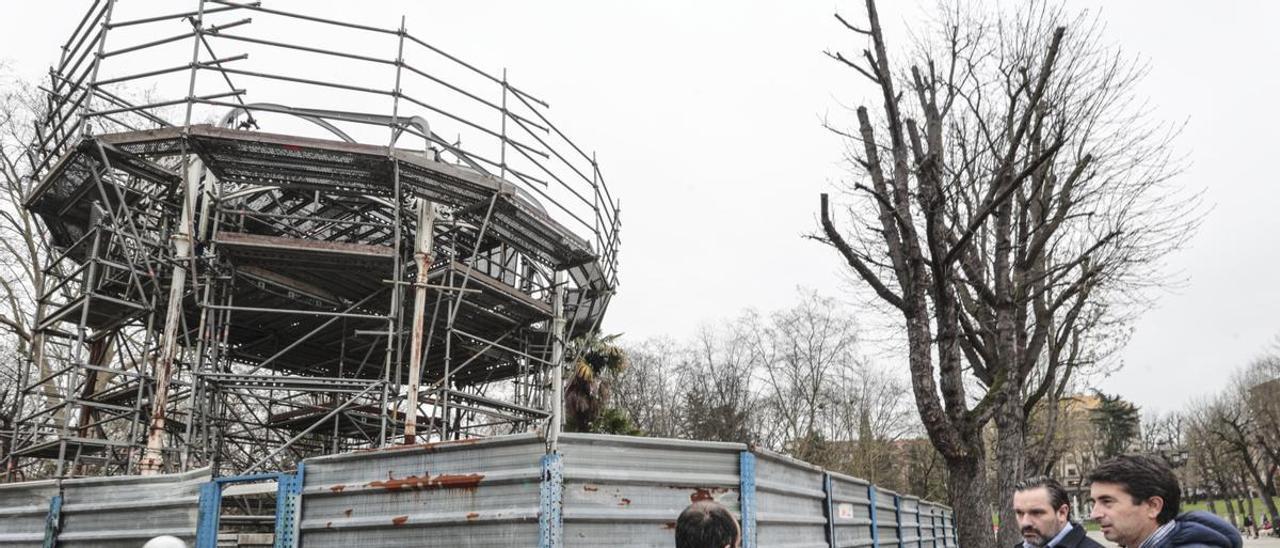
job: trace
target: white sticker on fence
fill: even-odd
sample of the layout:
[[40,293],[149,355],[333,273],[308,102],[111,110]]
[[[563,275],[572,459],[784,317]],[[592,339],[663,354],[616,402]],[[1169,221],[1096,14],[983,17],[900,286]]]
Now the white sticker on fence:
[[837,509],[837,516],[841,519],[852,519],[854,516],[854,505],[851,503],[839,503]]

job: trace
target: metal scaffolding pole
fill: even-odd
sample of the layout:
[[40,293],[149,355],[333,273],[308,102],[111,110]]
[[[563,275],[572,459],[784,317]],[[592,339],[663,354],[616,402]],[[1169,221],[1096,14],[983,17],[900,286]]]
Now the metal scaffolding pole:
[[[599,323],[616,283],[617,211],[595,161],[546,119],[547,104],[508,82],[507,71],[490,75],[399,28],[383,28],[218,0],[196,0],[183,14],[161,14],[112,0],[97,0],[74,31],[54,65],[30,160],[35,187],[26,205],[48,228],[47,280],[36,292],[35,348],[18,388],[22,396],[3,478],[41,469],[40,458],[59,474],[153,473],[211,465],[219,472],[355,448],[502,434],[546,423],[553,447],[562,426],[565,341]],[[347,400],[298,379],[346,379],[379,384]],[[257,31],[244,14],[312,29],[294,41]],[[87,344],[110,335],[117,351],[85,361]],[[366,41],[396,48],[394,58],[342,49]],[[348,79],[366,68],[396,79],[391,87]],[[144,102],[130,99],[137,86],[156,86]],[[319,42],[334,27],[353,38]],[[218,375],[241,375],[250,381],[220,385]],[[325,59],[319,73],[295,58]],[[399,141],[407,132],[423,141]]]
[[548,388],[552,396],[552,406],[551,415],[548,419],[547,436],[548,452],[555,453],[558,449],[558,441],[564,418],[564,382],[563,378],[565,341],[564,293],[565,273],[557,269],[553,274],[552,297],[552,318],[550,324],[550,335],[552,343],[551,360],[551,382]]
[[419,200],[417,230],[415,241],[415,257],[416,267],[415,296],[413,312],[413,323],[411,335],[409,374],[404,436],[404,444],[411,444],[416,441],[420,378],[422,363],[422,352],[427,292],[428,272],[433,260],[435,209],[434,203],[424,200]]

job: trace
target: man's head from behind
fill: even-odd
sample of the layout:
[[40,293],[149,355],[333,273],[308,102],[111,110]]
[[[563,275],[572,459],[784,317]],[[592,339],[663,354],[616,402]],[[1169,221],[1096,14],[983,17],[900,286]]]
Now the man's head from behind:
[[1043,546],[1059,534],[1066,525],[1070,517],[1070,507],[1066,491],[1057,481],[1045,476],[1024,479],[1016,485],[1013,500],[1013,509],[1024,539],[1030,546]]
[[1178,480],[1168,465],[1160,458],[1138,455],[1126,455],[1114,458],[1101,464],[1089,474],[1090,494],[1094,504],[1091,517],[1097,519],[1106,539],[1127,546],[1136,546],[1152,534],[1157,528],[1173,519],[1179,513],[1181,492]]
[[676,525],[676,548],[737,548],[740,544],[740,536],[738,524],[731,514],[722,506],[712,501],[700,501],[692,504],[679,515]]

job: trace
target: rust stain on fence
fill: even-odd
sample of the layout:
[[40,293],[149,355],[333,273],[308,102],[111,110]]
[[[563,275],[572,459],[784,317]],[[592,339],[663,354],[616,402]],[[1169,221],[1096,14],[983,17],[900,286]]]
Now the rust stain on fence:
[[404,490],[414,490],[412,491],[443,489],[459,489],[474,490],[485,477],[481,474],[443,474],[432,477],[429,473],[424,472],[421,476],[411,475],[400,478],[396,478],[388,474],[388,479],[384,481],[380,480],[369,483],[368,487],[381,488],[391,492],[396,492]]

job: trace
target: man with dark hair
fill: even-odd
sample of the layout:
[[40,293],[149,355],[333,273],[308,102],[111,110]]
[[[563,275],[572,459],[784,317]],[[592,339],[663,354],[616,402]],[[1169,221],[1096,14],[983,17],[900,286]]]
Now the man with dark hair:
[[692,504],[680,514],[676,523],[676,548],[738,548],[741,542],[739,525],[731,514],[720,504],[710,501],[700,501]]
[[1128,548],[1240,548],[1244,542],[1235,527],[1214,515],[1200,511],[1179,515],[1181,491],[1178,481],[1171,469],[1162,459],[1140,455],[1124,455],[1105,461],[1088,475],[1093,506],[1091,517],[1097,520],[1106,539]]
[[1013,500],[1013,509],[1024,539],[1016,548],[1103,548],[1100,544],[1088,538],[1084,526],[1070,521],[1071,509],[1065,489],[1054,479],[1044,476],[1027,478],[1016,485]]

